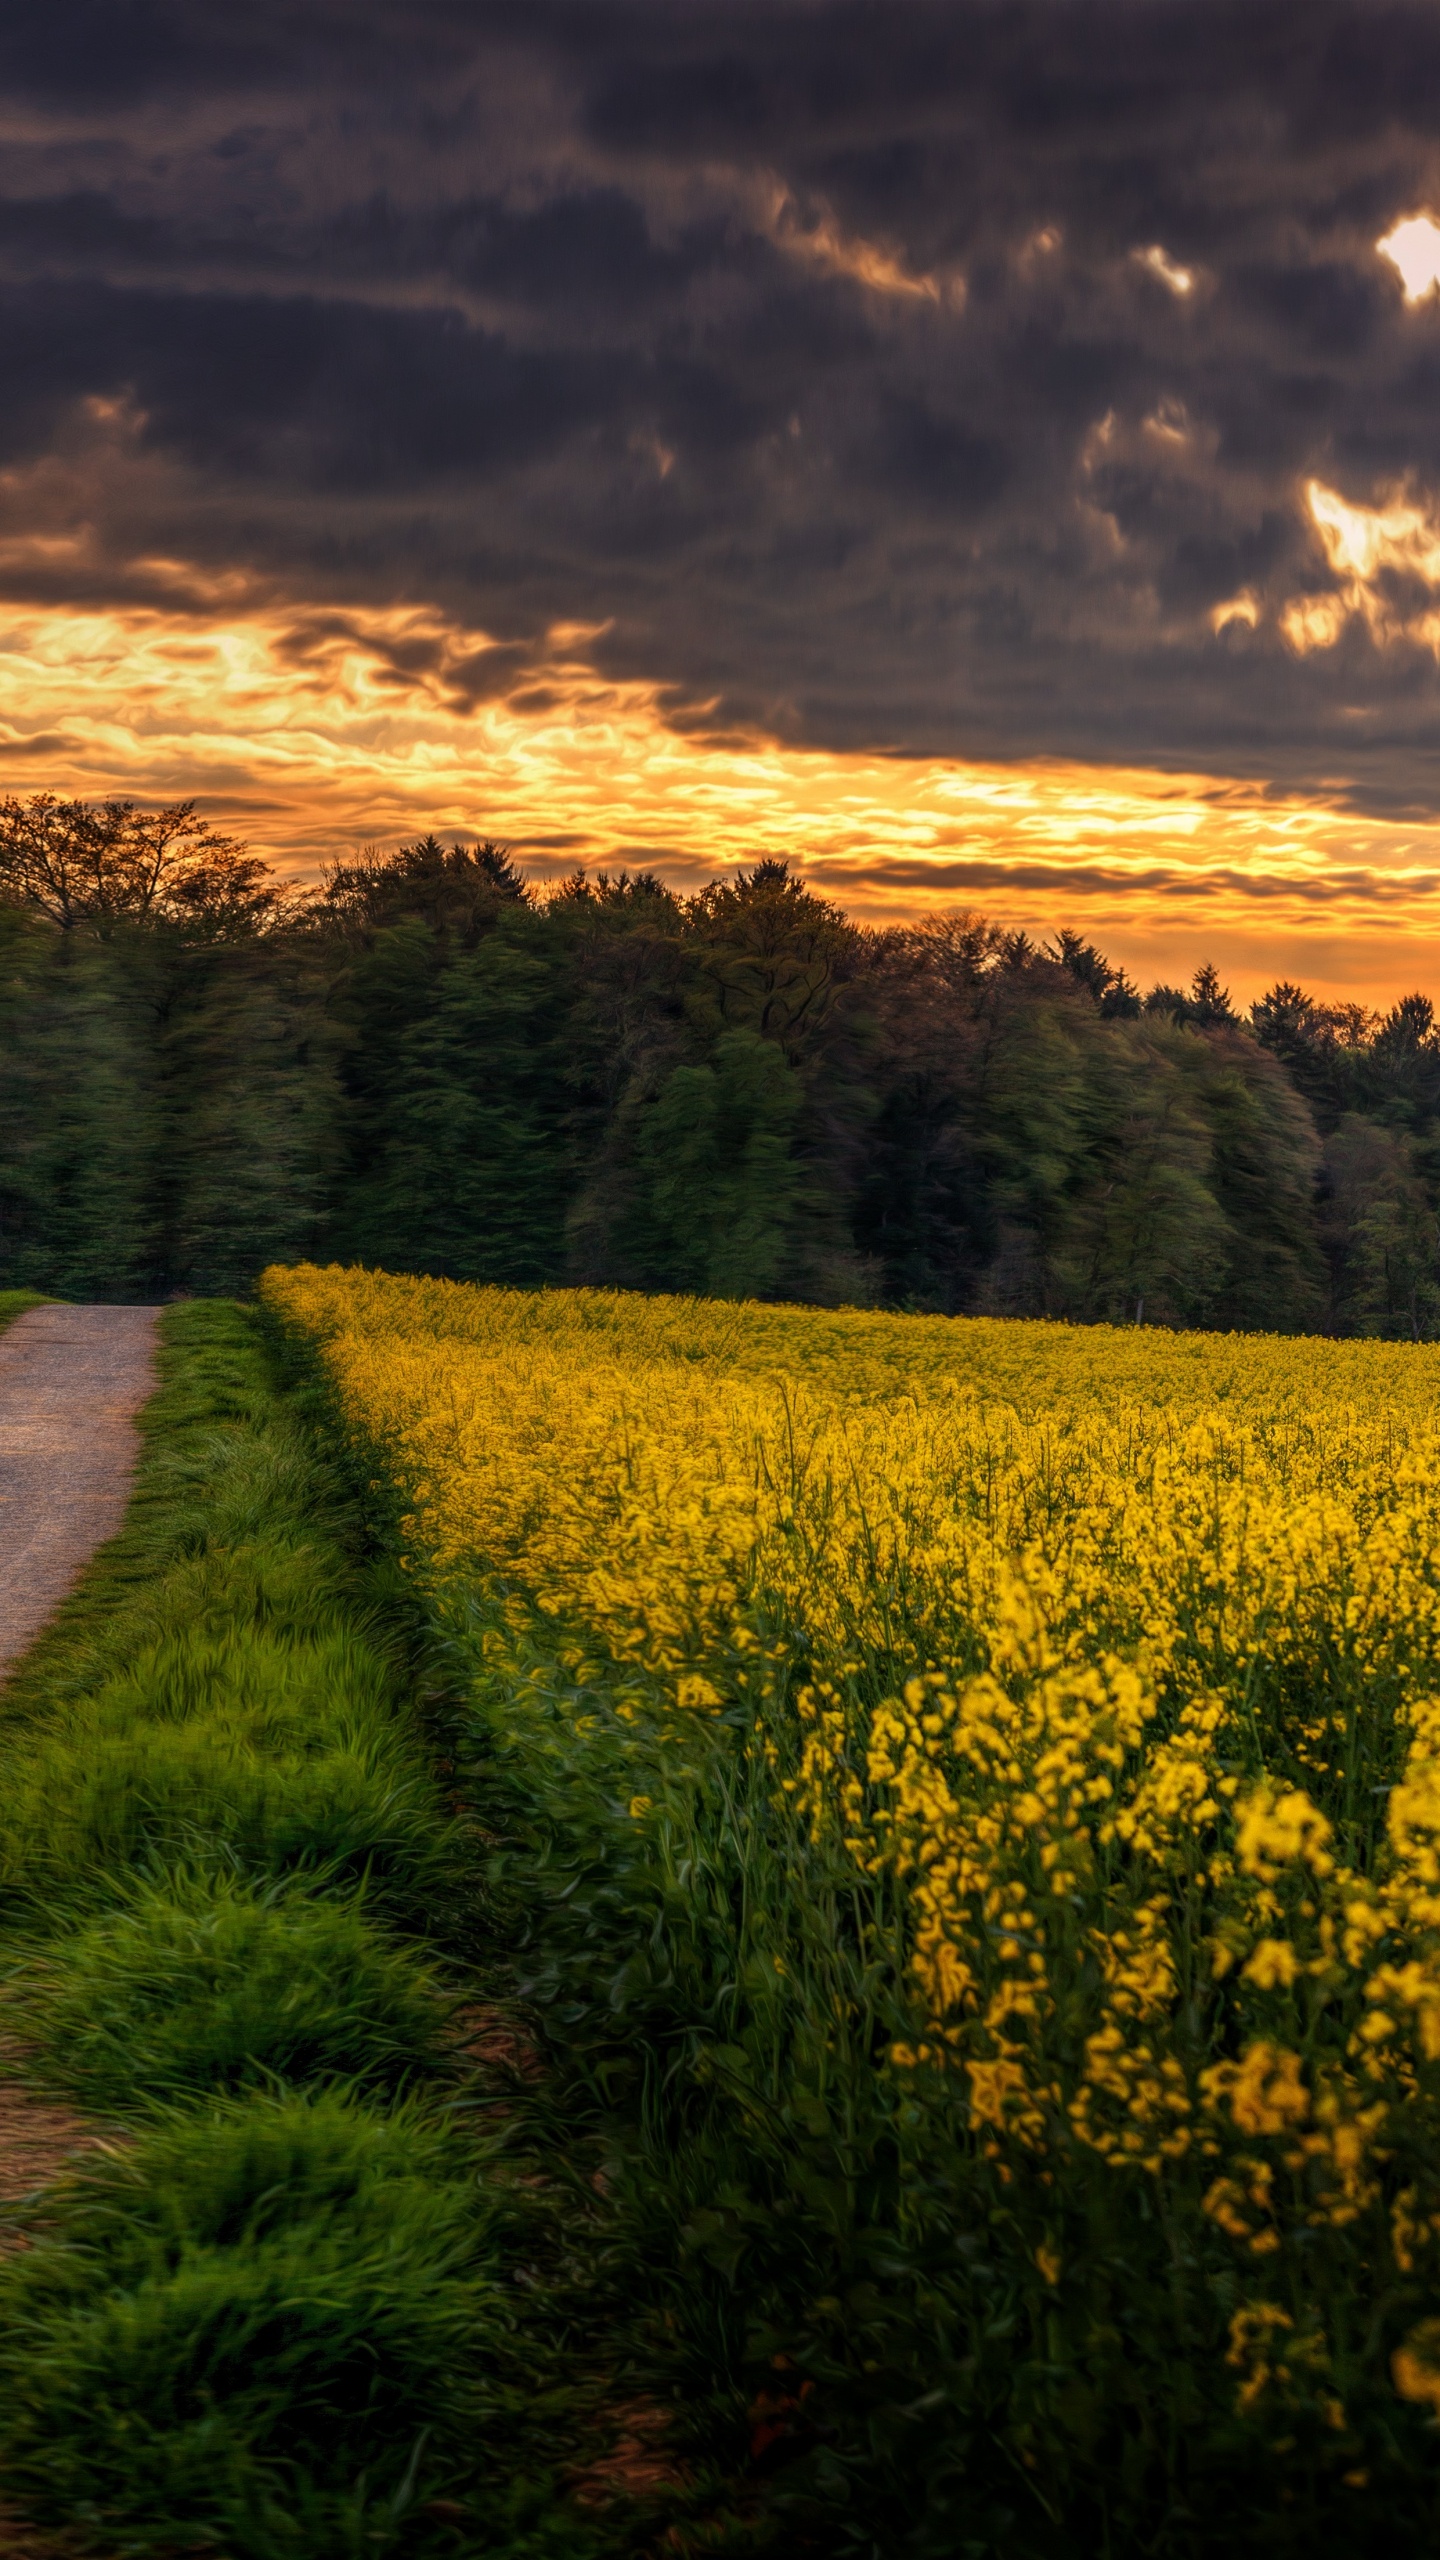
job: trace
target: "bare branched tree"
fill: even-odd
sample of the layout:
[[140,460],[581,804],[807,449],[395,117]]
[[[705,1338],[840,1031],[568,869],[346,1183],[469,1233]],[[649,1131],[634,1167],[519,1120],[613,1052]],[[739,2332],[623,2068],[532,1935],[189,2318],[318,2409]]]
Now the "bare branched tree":
[[32,909],[64,932],[82,928],[107,939],[122,920],[169,921],[203,938],[228,938],[266,931],[284,914],[290,894],[265,863],[237,839],[215,833],[190,800],[147,811],[130,802],[109,801],[97,806],[43,792],[27,800],[0,800],[0,900]]

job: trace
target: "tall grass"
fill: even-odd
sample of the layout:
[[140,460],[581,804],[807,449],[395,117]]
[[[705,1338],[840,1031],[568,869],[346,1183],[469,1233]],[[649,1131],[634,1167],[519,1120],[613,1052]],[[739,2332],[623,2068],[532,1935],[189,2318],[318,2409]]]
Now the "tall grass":
[[344,2560],[392,2547],[452,2553],[473,2543],[510,2555],[591,2550],[595,2535],[553,2476],[576,2425],[552,2304],[556,2206],[467,2072],[454,2025],[485,1907],[471,1831],[446,1806],[412,1702],[413,1675],[393,1565],[370,1547],[346,1481],[280,1387],[253,1316],[213,1302],[170,1309],[162,1322],[161,1389],[142,1418],[143,1458],[126,1522],[0,1694],[0,2028],[10,2073],[90,2109],[119,2140],[19,2208],[26,2246],[0,2252],[0,2485],[32,2515],[113,2553],[205,2548],[250,2560]]
[[470,1925],[460,1834],[445,1813],[405,1699],[403,1666],[370,1583],[345,1545],[355,1526],[342,1488],[270,1384],[252,1324],[238,1309],[183,1307],[166,1320],[165,1381],[145,1420],[147,1451],[127,1526],[0,1697],[0,1918],[29,1929],[63,1924],[124,1890],[132,1871],[177,1867],[267,1879],[301,1871],[327,1888],[365,1886],[371,1905],[417,1933],[461,1933]]
[[4,2012],[13,2031],[35,2050],[30,2071],[100,2115],[253,2084],[341,2081],[394,2089],[455,2069],[449,2025],[456,1995],[414,1953],[372,1922],[355,1899],[300,1893],[221,1872],[176,1872],[156,1882],[139,1881],[91,1923],[58,1935],[23,1966],[11,1984]]
[[258,2559],[384,2548],[403,2527],[432,2440],[454,2440],[478,2420],[477,2345],[508,2325],[502,2269],[469,2158],[413,2109],[379,2115],[342,2096],[251,2097],[172,2115],[60,2185],[24,2254],[0,2261],[0,2379],[4,2392],[4,2478],[42,2512],[120,2535],[127,2550],[173,2549],[178,2534]]

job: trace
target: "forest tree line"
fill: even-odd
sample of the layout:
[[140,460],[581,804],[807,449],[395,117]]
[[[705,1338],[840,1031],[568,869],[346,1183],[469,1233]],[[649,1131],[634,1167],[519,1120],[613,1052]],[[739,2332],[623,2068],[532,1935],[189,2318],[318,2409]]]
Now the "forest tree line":
[[259,859],[179,805],[158,811],[39,798],[0,803],[0,1285],[125,1300],[242,1290],[265,1262],[313,1256],[520,1286],[572,1282],[925,1310],[1420,1338],[1440,1337],[1440,1027],[1422,994],[1378,1016],[1279,983],[1242,1018],[1209,966],[1185,988],[1138,989],[1074,932],[1040,943],[964,912],[882,931],[859,926],[776,860],[679,897],[651,875],[580,875],[540,895],[499,846],[421,843],[330,865],[314,891],[287,890]]

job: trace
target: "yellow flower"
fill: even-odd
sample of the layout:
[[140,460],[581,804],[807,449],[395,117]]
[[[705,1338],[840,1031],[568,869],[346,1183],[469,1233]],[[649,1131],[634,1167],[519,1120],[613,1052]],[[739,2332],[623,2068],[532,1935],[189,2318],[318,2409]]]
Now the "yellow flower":
[[1266,1937],[1259,1942],[1243,1969],[1243,1977],[1263,1990],[1289,1987],[1295,1980],[1300,1970],[1300,1958],[1291,1942]]
[[1300,2056],[1261,2040],[1250,2043],[1239,2063],[1221,2063],[1201,2073],[1201,2085],[1212,2105],[1227,2099],[1233,2120],[1242,2134],[1259,2135],[1283,2133],[1303,2123],[1310,2112],[1310,2097],[1302,2082]]
[[677,1701],[682,1708],[715,1707],[721,1704],[721,1693],[710,1681],[701,1675],[692,1673],[681,1676],[677,1686]]
[[1431,2318],[1417,2324],[1391,2358],[1391,2373],[1397,2393],[1407,2401],[1428,2404],[1440,2418],[1440,2319]]
[[[592,1801],[666,1819],[627,1847],[702,1872],[724,1825],[755,1860],[766,1937],[750,1969],[816,2052],[875,2017],[874,1968],[907,2022],[874,2067],[904,2075],[903,2110],[937,2107],[990,2190],[1045,2194],[1059,2229],[1084,2228],[1097,2179],[1165,2186],[1165,2210],[1250,2281],[1272,2260],[1291,2280],[1323,2240],[1356,2300],[1372,2298],[1376,2263],[1428,2280],[1440,2251],[1440,2200],[1395,2137],[1440,2086],[1440,1346],[1215,1336],[703,1302],[599,1290],[517,1292],[309,1266],[265,1275],[267,1306],[316,1349],[369,1479],[395,1483],[412,1580],[464,1648],[521,1766],[593,1777]],[[1249,2305],[1229,2354],[1243,2407],[1286,2392],[1336,2424],[1319,2315]],[[815,1923],[806,1891],[817,1849],[850,1914],[825,1984],[789,1951]],[[1440,2327],[1422,2322],[1394,2357],[1395,2389],[1440,2411]],[[1295,2045],[1254,2036],[1256,2001],[1290,1995]],[[1033,2264],[1052,2285],[1060,2262],[1047,2240]]]

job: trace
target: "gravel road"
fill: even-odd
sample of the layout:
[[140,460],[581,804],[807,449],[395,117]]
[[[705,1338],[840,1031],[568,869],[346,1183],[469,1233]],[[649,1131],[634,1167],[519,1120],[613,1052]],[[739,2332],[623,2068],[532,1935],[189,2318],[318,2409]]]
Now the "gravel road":
[[155,1307],[91,1305],[32,1308],[0,1334],[0,1673],[28,1647],[98,1546],[119,1530],[139,1449],[134,1417],[154,1388]]

